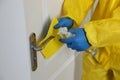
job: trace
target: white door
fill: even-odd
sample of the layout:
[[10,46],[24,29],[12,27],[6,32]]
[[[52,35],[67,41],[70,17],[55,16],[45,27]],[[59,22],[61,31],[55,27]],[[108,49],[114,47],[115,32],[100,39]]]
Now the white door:
[[[80,78],[81,72],[80,74],[81,68],[81,56],[78,56],[78,58],[74,59],[75,55],[72,51],[64,46],[64,47],[61,48],[54,56],[47,60],[42,56],[40,52],[37,53],[38,59],[38,69],[36,71],[32,72],[32,80],[80,80]],[[43,28],[47,27],[50,23],[50,22],[54,16],[59,16],[61,12],[61,8],[64,0],[32,0],[25,0],[25,6],[27,25],[27,36],[28,36],[33,32],[35,32],[37,37],[37,39],[39,39],[41,35]]]
[[61,8],[63,1],[63,0],[16,0],[1,0],[0,3],[0,45],[1,43],[0,50],[0,80],[80,80],[81,70],[81,54],[75,54],[74,51],[70,50],[65,46],[63,46],[54,56],[47,60],[42,56],[40,52],[37,52],[38,67],[36,71],[32,71],[31,68],[31,60],[29,46],[30,48],[29,41],[29,37],[32,32],[36,33],[37,41],[42,35],[44,27],[45,29],[50,23],[50,22],[54,16],[59,16],[61,12]]

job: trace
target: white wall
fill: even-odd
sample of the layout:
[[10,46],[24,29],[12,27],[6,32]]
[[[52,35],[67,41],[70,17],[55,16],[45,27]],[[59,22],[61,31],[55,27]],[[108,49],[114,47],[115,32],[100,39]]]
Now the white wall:
[[24,11],[24,4],[23,0],[0,0],[0,80],[30,80],[30,65],[28,48],[28,44],[26,38],[26,33]]

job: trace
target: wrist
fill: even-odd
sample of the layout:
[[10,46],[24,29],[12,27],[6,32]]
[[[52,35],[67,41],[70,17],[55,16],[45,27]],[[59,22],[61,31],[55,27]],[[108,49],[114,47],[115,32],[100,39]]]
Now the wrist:
[[91,45],[88,40],[86,34],[86,32],[83,27],[82,29],[84,33],[84,35],[86,39],[87,44],[90,48]]

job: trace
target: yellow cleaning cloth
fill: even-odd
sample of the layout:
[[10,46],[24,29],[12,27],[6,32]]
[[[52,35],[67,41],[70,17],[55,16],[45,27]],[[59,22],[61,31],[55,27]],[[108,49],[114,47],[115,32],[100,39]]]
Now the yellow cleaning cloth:
[[60,38],[57,34],[59,29],[54,29],[54,27],[58,22],[56,17],[54,17],[49,28],[48,32],[46,36],[43,40],[38,43],[38,46],[42,46],[40,45],[50,37],[53,36],[55,37],[47,43],[45,47],[41,50],[42,55],[47,59],[48,59],[58,51],[62,45],[62,44],[59,40]]

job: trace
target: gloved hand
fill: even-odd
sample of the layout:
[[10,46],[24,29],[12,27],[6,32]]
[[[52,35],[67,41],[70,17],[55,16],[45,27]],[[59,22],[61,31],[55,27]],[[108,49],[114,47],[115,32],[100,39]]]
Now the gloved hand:
[[68,47],[68,48],[72,48],[73,50],[82,51],[83,51],[89,48],[90,46],[90,44],[88,42],[83,28],[75,28],[77,29],[73,29],[68,32],[72,32],[70,33],[75,34],[75,36],[70,38],[65,39],[61,39],[59,40],[63,43],[66,43]]
[[58,24],[54,26],[56,27],[53,28],[57,28],[55,29],[62,27],[64,27],[71,28],[73,24],[73,20],[69,18],[62,18],[58,19]]

